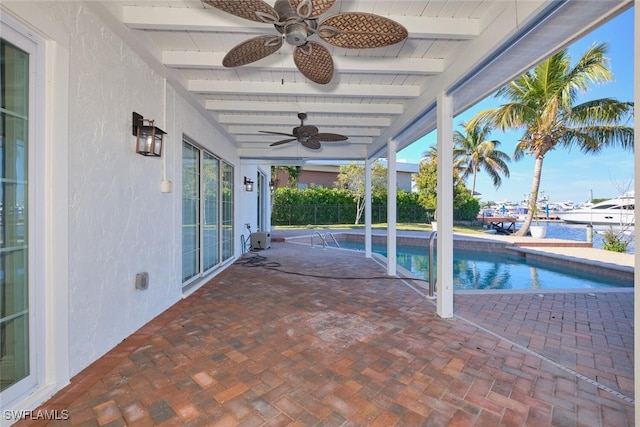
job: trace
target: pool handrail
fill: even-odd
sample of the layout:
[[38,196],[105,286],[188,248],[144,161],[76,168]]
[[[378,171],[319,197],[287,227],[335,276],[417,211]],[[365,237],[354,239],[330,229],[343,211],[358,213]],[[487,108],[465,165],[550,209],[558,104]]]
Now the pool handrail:
[[313,247],[313,239],[316,234],[321,238],[323,246],[323,250],[324,249],[328,246],[327,237],[328,234],[333,240],[337,247],[340,248],[340,246],[337,240],[333,234],[334,233],[328,232],[324,232],[326,233],[322,234],[318,231],[315,231],[311,236],[311,247]]
[[429,238],[429,268],[428,291],[428,297],[433,299],[435,296],[435,287],[434,270],[433,266],[434,252],[434,241],[437,236],[437,232],[433,231]]

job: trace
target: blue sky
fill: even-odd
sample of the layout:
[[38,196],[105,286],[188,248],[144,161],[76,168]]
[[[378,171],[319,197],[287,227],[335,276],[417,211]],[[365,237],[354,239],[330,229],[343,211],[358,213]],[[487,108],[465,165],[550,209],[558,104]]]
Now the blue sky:
[[[591,190],[594,198],[604,198],[615,197],[622,191],[633,189],[634,160],[633,152],[615,148],[606,148],[598,155],[585,155],[575,148],[571,150],[559,148],[547,154],[543,165],[540,189],[553,202],[572,200],[577,203],[588,201]],[[622,101],[633,101],[633,18],[634,12],[632,8],[569,46],[569,53],[574,63],[593,43],[607,42],[609,46],[608,56],[615,81],[598,87],[594,87],[586,94],[584,99],[591,99],[609,97]],[[516,202],[522,200],[531,190],[534,162],[530,155],[518,161],[509,163],[510,177],[504,178],[500,188],[496,190],[486,173],[480,172],[477,179],[476,191],[482,193],[481,202],[510,200]],[[422,153],[436,143],[436,133],[432,132],[398,153],[398,159],[418,163]],[[458,116],[454,118],[454,130],[461,130],[458,124],[468,120],[481,110],[496,107],[502,103],[499,99],[489,97]],[[521,135],[522,131],[505,133],[494,131],[489,137],[501,142],[500,149],[511,156],[517,140]]]

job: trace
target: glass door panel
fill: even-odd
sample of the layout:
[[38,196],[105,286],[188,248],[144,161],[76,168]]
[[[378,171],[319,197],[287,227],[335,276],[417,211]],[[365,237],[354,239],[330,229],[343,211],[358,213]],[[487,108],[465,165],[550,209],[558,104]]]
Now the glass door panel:
[[200,270],[200,173],[199,150],[187,142],[183,142],[182,204],[182,278],[183,282],[199,274]]
[[223,162],[222,167],[222,245],[222,257],[223,261],[233,257],[234,253],[233,237],[234,235],[234,213],[233,208],[234,190],[233,181],[234,173],[233,168],[230,164]]
[[182,243],[183,287],[187,287],[198,277],[202,276],[225,260],[233,256],[233,175],[233,167],[212,154],[200,148],[185,139],[183,145],[183,196]]
[[0,392],[30,375],[29,332],[29,295],[27,225],[27,156],[28,126],[29,72],[29,55],[6,41],[0,39]]
[[203,270],[205,271],[213,267],[219,263],[219,248],[220,244],[219,235],[219,213],[220,209],[219,196],[219,185],[220,181],[219,177],[220,169],[218,159],[206,152],[203,152],[203,217],[204,221],[203,228]]

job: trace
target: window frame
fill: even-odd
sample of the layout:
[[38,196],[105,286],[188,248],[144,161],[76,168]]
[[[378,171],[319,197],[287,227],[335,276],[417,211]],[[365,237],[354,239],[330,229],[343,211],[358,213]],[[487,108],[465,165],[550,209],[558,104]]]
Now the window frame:
[[[233,238],[235,231],[235,199],[234,179],[235,169],[233,165],[185,136],[183,136],[182,172],[183,176],[182,199],[182,257],[181,278],[183,290],[210,273],[218,269],[235,254],[235,247]],[[217,211],[215,217],[217,222],[215,226],[217,237],[217,246],[215,263],[205,263],[206,238],[205,233],[206,220],[205,216],[207,199],[205,192],[207,188],[207,178],[204,172],[206,159],[217,161],[216,195],[217,199],[215,204]],[[184,152],[186,145],[197,153],[197,183],[197,195],[192,199],[197,201],[197,208],[195,213],[196,224],[189,224],[185,224],[185,177],[186,173]],[[197,253],[196,267],[193,273],[187,276],[185,272],[185,258],[186,254],[185,241],[185,226],[194,225],[197,230],[195,234],[196,247],[193,252]]]
[[46,342],[47,328],[47,319],[51,320],[46,301],[49,295],[45,279],[45,259],[46,219],[45,212],[46,198],[45,189],[45,151],[41,148],[44,144],[46,75],[46,44],[44,40],[7,14],[0,14],[0,22],[2,26],[2,39],[28,54],[28,92],[26,159],[27,164],[25,202],[27,209],[24,219],[27,251],[26,257],[28,302],[28,354],[29,374],[0,392],[0,401],[10,405],[30,395],[34,395],[34,391],[45,385],[46,370],[49,365],[45,356],[48,347]]

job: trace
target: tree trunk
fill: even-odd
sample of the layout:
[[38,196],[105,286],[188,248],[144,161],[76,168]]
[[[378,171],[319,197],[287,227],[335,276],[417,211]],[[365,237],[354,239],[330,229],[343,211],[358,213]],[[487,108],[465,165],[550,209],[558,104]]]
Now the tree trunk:
[[542,166],[544,157],[542,156],[537,156],[535,161],[532,185],[528,206],[529,206],[528,212],[522,227],[513,235],[518,236],[525,236],[529,231],[537,205],[537,201],[540,183]]
[[360,220],[365,206],[364,198],[358,198],[356,202],[356,214],[355,225],[359,225]]
[[477,170],[474,169],[473,174],[472,181],[472,185],[471,192],[472,198],[475,194],[475,190],[476,182]]

